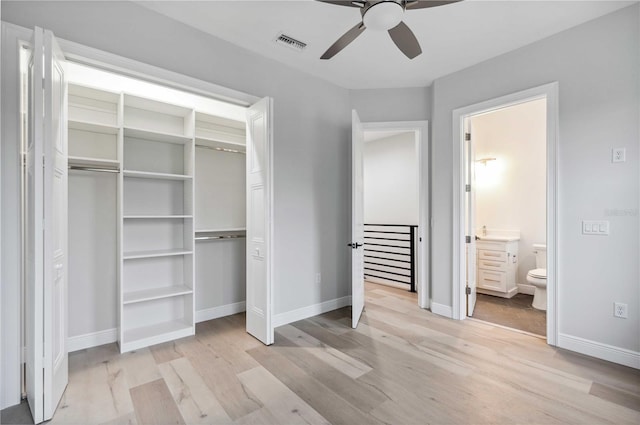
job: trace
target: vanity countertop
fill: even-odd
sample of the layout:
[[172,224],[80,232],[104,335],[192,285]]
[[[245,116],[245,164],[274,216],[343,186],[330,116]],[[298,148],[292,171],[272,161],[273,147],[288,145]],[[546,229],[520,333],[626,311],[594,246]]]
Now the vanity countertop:
[[493,241],[506,242],[519,241],[521,237],[517,236],[491,235],[487,235],[485,236],[477,236],[479,241]]

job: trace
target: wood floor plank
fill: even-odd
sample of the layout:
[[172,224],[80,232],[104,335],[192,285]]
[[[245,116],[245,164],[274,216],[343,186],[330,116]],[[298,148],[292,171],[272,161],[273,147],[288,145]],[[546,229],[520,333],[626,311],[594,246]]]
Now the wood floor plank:
[[131,388],[130,392],[135,409],[136,417],[138,425],[149,424],[170,424],[181,425],[185,424],[184,420],[164,380],[160,379]]
[[271,374],[264,368],[260,366],[237,375],[245,387],[255,395],[271,413],[280,424],[306,424],[329,425],[329,422],[280,381]]
[[352,405],[325,386],[273,349],[266,347],[259,347],[248,351],[261,365],[332,424],[337,425],[369,424],[373,425],[381,423],[376,419]]
[[182,357],[182,355],[177,349],[175,341],[171,341],[166,343],[156,345],[149,348],[155,360],[156,364],[160,365],[159,364],[171,361]]
[[278,328],[278,333],[313,355],[351,378],[355,379],[370,371],[371,367],[350,357],[346,354],[325,344],[308,334],[290,325],[286,325]]
[[640,411],[640,395],[631,393],[603,385],[599,383],[594,383],[590,389],[589,393],[593,395],[609,401],[616,404],[638,411]]
[[271,347],[301,369],[351,404],[364,412],[369,412],[382,403],[388,400],[384,394],[376,389],[364,384],[357,380],[350,378],[313,355],[296,347],[279,346]]
[[258,410],[257,410],[234,421],[234,424],[241,425],[273,425],[279,423],[275,416],[270,412],[268,408],[264,407]]
[[233,420],[237,419],[263,407],[259,401],[246,392],[238,378],[234,366],[225,359],[217,354],[198,339],[194,337],[178,341],[178,348],[185,358],[186,357],[208,387],[220,402],[229,417]]
[[209,388],[187,359],[182,357],[160,365],[160,371],[186,423],[191,424],[228,424],[232,422],[217,398]]

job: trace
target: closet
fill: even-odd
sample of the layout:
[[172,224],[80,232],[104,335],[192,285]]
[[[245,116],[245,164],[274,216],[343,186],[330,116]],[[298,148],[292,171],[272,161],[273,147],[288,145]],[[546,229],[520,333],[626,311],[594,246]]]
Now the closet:
[[246,209],[245,108],[70,63],[67,67],[68,88],[69,212],[69,352],[117,340],[121,353],[194,334],[196,322],[244,311],[246,295]]

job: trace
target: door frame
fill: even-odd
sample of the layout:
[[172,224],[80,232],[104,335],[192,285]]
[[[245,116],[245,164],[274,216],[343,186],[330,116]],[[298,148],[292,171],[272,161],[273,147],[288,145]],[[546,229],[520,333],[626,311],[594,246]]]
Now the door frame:
[[[65,54],[66,60],[150,82],[161,84],[168,87],[212,98],[232,104],[247,107],[259,101],[262,97],[256,96],[165,69],[63,39],[57,38],[58,43]],[[22,379],[21,366],[24,362],[23,355],[24,343],[21,336],[20,306],[22,305],[21,292],[24,284],[20,277],[21,272],[19,261],[15,268],[2,270],[1,302],[0,311],[12,320],[2,320],[2,328],[0,334],[4,341],[18,341],[14,349],[6,349],[3,343],[0,352],[0,372],[3,378],[0,382],[0,409],[20,403],[22,388]],[[2,42],[9,54],[2,57],[14,72],[3,78],[19,79],[18,66],[20,62],[18,51],[20,46],[29,44],[33,30],[9,23],[1,22]],[[12,116],[2,122],[3,139],[20,141],[20,126],[19,117]],[[11,89],[3,93],[2,103],[5,111],[16,109],[20,98],[19,85],[15,84]],[[270,257],[271,272],[268,284],[272,295],[268,300],[273,313],[273,298],[274,254],[272,249]],[[10,251],[21,252],[22,241],[12,241],[16,245],[9,246],[10,242],[2,239],[3,252]],[[21,178],[22,166],[17,165],[19,172],[15,176],[18,185]],[[273,155],[270,156],[272,175],[275,171]],[[274,211],[271,207],[271,223],[275,223]],[[270,193],[274,194],[272,177],[268,182],[272,185]],[[17,143],[14,148],[20,151],[20,147]],[[9,274],[12,279],[4,279]],[[270,326],[273,332],[273,319]]]
[[452,307],[453,319],[464,320],[466,316],[465,312],[466,295],[464,290],[465,282],[465,246],[464,239],[465,233],[464,212],[464,148],[464,120],[472,116],[543,98],[547,99],[546,118],[546,204],[547,282],[547,344],[558,345],[558,309],[559,287],[557,279],[558,273],[558,191],[559,89],[558,81],[546,84],[453,110],[452,114],[453,156],[452,166],[453,178],[452,191],[453,195],[452,286]]
[[430,149],[429,138],[429,120],[419,121],[362,122],[363,131],[402,131],[413,132],[415,136],[415,142],[418,154],[419,183],[418,187],[419,201],[419,227],[418,236],[423,242],[418,244],[418,276],[416,288],[418,295],[418,305],[424,309],[431,309],[430,281],[431,275],[430,267],[431,257],[431,224],[430,197],[431,199],[429,172],[429,153]]

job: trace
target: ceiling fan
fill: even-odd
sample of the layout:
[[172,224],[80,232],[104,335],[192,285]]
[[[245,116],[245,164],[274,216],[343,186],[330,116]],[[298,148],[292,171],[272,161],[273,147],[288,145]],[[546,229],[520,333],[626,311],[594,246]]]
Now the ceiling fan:
[[411,29],[402,21],[405,10],[421,9],[445,5],[457,2],[462,0],[437,1],[431,0],[415,1],[389,0],[347,1],[336,1],[316,0],[324,3],[359,8],[362,15],[362,21],[349,30],[342,36],[322,55],[320,59],[330,59],[352,42],[366,29],[382,31],[387,31],[395,44],[409,59],[413,59],[422,53],[419,43]]

